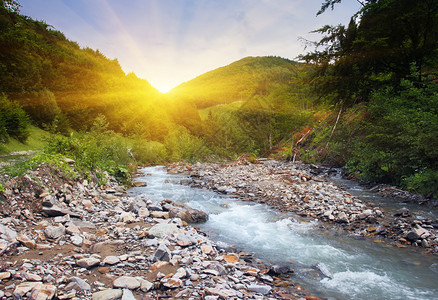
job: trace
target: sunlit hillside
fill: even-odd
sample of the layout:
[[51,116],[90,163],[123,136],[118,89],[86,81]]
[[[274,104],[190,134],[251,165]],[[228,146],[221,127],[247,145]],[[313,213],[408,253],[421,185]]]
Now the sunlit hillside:
[[264,95],[268,94],[271,89],[282,84],[286,84],[302,72],[303,65],[290,60],[278,57],[268,56],[263,57],[247,57],[226,66],[208,72],[182,84],[170,91],[171,96],[193,101],[200,109],[220,104],[225,104],[237,101],[243,101],[255,94]]

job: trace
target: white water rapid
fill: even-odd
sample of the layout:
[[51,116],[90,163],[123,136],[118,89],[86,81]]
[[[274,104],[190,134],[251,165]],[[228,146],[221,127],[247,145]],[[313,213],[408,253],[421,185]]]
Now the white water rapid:
[[[205,190],[195,189],[179,184],[182,179],[187,181],[188,177],[181,175],[168,175],[163,167],[149,167],[143,169],[145,175],[136,179],[147,182],[147,187],[136,187],[129,190],[130,195],[148,194],[153,202],[168,199],[184,203],[194,208],[202,210],[209,214],[209,221],[201,225],[201,229],[209,234],[212,240],[226,243],[244,251],[252,253],[257,257],[271,263],[290,264],[296,273],[294,280],[309,288],[321,297],[332,299],[438,299],[438,260],[433,257],[427,257],[406,249],[400,249],[357,238],[344,232],[324,231],[317,229],[317,221],[303,222],[296,221],[293,216],[279,213],[264,205],[240,201]],[[314,266],[318,263],[320,272],[316,272]]]

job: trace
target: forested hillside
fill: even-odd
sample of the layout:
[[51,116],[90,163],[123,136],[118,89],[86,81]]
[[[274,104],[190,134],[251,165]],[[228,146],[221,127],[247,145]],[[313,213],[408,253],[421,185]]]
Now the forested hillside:
[[[63,34],[44,22],[35,20],[19,14],[18,5],[15,1],[5,1],[0,7],[0,91],[12,101],[17,101],[28,114],[34,124],[40,127],[54,125],[58,131],[66,135],[71,129],[78,130],[90,128],[95,118],[100,114],[104,115],[109,123],[109,128],[119,132],[129,133],[138,132],[150,139],[163,140],[174,121],[173,112],[178,104],[165,98],[146,81],[138,78],[133,73],[126,75],[116,59],[112,60],[97,50],[82,48],[75,42],[68,40]],[[190,105],[183,104],[187,119],[197,112],[193,111],[190,116]]]

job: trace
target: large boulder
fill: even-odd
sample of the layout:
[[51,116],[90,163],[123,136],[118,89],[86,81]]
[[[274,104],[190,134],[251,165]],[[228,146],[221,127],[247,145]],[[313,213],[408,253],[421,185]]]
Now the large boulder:
[[168,209],[170,218],[179,218],[184,221],[188,223],[199,223],[206,222],[208,219],[208,214],[199,210],[191,208],[181,203],[173,202],[173,203],[166,205],[166,209]]

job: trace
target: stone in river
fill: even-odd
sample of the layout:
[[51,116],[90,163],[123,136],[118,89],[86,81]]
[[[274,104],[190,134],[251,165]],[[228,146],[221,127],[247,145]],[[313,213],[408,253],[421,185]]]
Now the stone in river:
[[116,278],[113,282],[113,286],[116,288],[120,288],[135,289],[139,288],[141,286],[140,281],[133,277],[127,276],[123,276]]
[[119,289],[109,289],[101,291],[92,294],[92,300],[116,300],[121,298],[123,294],[123,291]]

